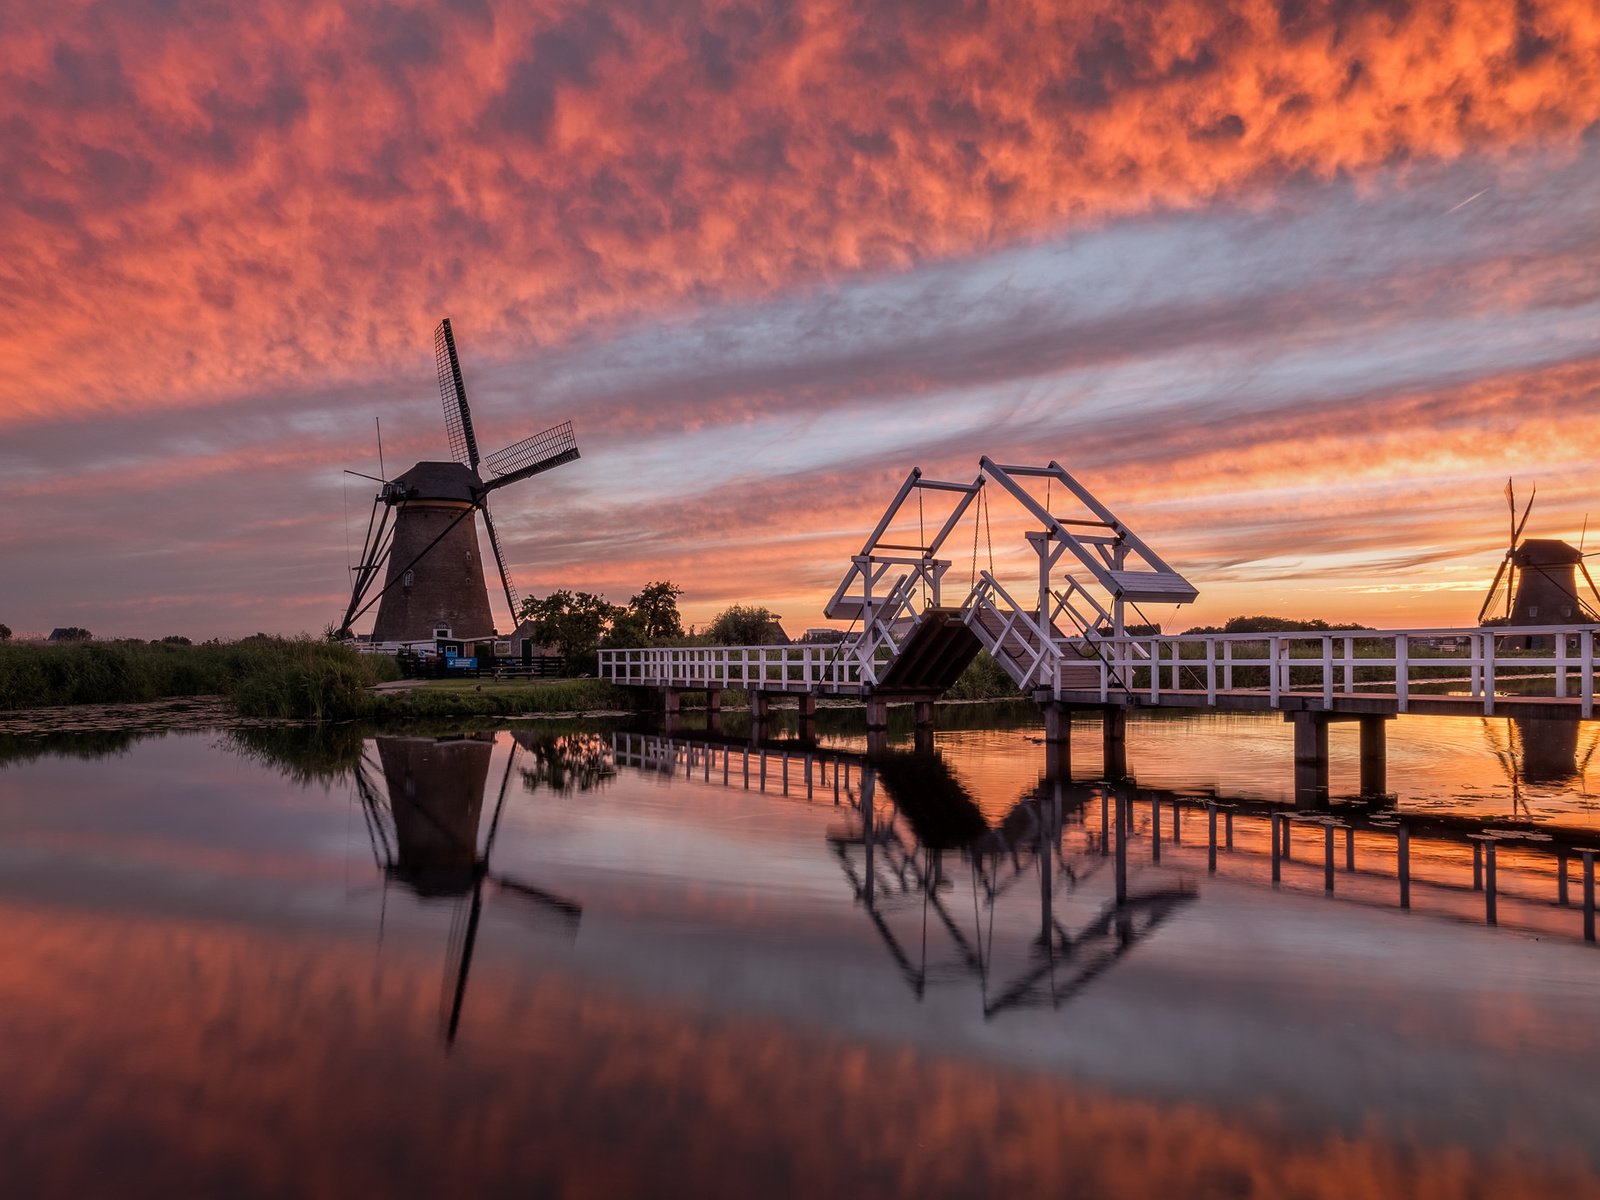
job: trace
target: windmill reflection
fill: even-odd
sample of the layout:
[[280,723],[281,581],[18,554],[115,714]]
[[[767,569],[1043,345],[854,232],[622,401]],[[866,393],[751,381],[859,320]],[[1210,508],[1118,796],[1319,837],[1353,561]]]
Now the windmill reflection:
[[[1089,800],[1104,799],[1126,829],[1128,796],[1113,795],[1103,786],[1047,780],[1017,802],[998,826],[990,827],[962,785],[935,754],[879,754],[863,776],[854,826],[830,831],[829,842],[857,896],[907,982],[919,999],[932,983],[977,976],[986,1018],[1013,1008],[1063,1006],[1197,895],[1190,881],[1129,894],[1124,838],[1114,859],[1107,856],[1107,845],[1085,830],[1075,850],[1068,850],[1067,827],[1081,824]],[[1037,887],[1037,923],[995,919],[1008,896],[1028,881]],[[1117,878],[1112,900],[1086,900],[1087,886],[1109,863]],[[962,874],[970,897],[970,913],[954,911]],[[942,938],[950,945],[942,955],[936,944]],[[911,936],[905,936],[906,915],[912,918]]]
[[423,899],[449,899],[457,904],[451,932],[442,1023],[447,1044],[452,1044],[458,1031],[485,899],[485,885],[519,905],[525,917],[570,939],[576,937],[582,907],[532,884],[492,870],[491,857],[512,779],[527,754],[524,783],[530,790],[556,777],[568,788],[592,786],[607,775],[587,766],[593,747],[568,747],[564,756],[560,740],[515,736],[507,753],[487,832],[479,849],[479,834],[495,743],[493,733],[445,737],[380,737],[373,739],[377,762],[365,751],[355,767],[355,780],[377,863],[386,884],[394,880]]
[[1561,719],[1516,716],[1500,719],[1483,717],[1483,729],[1491,751],[1505,773],[1512,795],[1512,815],[1531,816],[1523,786],[1578,784],[1581,790],[1586,783],[1588,767],[1600,742],[1600,726]]

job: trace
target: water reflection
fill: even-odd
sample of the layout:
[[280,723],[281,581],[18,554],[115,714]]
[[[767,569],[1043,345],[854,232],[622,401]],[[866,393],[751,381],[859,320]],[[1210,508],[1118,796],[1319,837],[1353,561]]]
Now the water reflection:
[[[126,760],[38,760],[0,776],[0,1125],[10,1195],[175,1194],[595,1195],[988,1194],[1413,1196],[1594,1194],[1599,1159],[1593,952],[1568,937],[1540,941],[1396,912],[1384,811],[1342,810],[1359,858],[1330,901],[1321,896],[1326,828],[1293,821],[1272,890],[1267,828],[1282,806],[1039,775],[1042,749],[1013,734],[950,744],[938,758],[607,735],[571,726],[510,734],[342,736],[271,758],[219,754],[214,735],[132,743]],[[1471,903],[1465,825],[1417,820],[1417,895]],[[991,752],[1026,783],[980,768]]]
[[[879,752],[866,755],[781,745],[763,747],[620,732],[611,738],[615,761],[654,774],[815,800],[830,796],[838,814],[824,835],[851,891],[913,995],[920,1001],[931,987],[976,983],[984,1017],[1023,1007],[1060,1008],[1197,895],[1192,876],[1147,878],[1130,891],[1125,831],[1114,859],[1115,886],[1108,896],[1085,899],[1107,865],[1107,843],[1087,836],[1084,817],[1091,799],[1124,812],[1120,827],[1127,831],[1131,792],[1104,784],[1078,785],[1052,778],[1018,799],[997,826],[988,823],[965,785],[938,753]],[[1027,918],[1026,880],[1033,884],[1033,919]],[[1069,827],[1082,835],[1069,845]]]
[[[575,939],[583,906],[526,881],[492,871],[491,856],[513,776],[526,743],[520,738],[512,741],[481,850],[479,834],[495,734],[440,737],[379,737],[374,739],[378,768],[365,753],[355,762],[355,779],[376,861],[386,883],[395,880],[423,899],[450,898],[460,901],[452,927],[448,995],[443,1023],[447,1042],[453,1043],[458,1032],[483,910],[485,884],[521,905],[525,917]],[[575,748],[564,753],[530,736],[533,766],[522,769],[526,787],[555,775],[569,792],[605,776],[593,766],[593,754]]]

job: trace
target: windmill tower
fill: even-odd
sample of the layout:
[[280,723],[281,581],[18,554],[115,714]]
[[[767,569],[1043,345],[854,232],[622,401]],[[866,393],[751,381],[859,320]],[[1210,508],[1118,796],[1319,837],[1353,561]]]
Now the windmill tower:
[[[1506,492],[1511,514],[1510,542],[1478,616],[1480,626],[1486,623],[1515,626],[1566,625],[1600,622],[1600,613],[1580,591],[1576,576],[1581,572],[1590,596],[1600,602],[1600,596],[1585,566],[1582,550],[1558,539],[1521,539],[1536,495],[1536,488],[1518,520],[1512,482],[1508,480]],[[1528,648],[1536,648],[1543,639],[1530,637]],[[1489,616],[1494,610],[1503,606],[1503,615]]]
[[[372,642],[388,644],[430,642],[442,636],[464,641],[492,637],[494,628],[477,534],[476,515],[481,515],[514,627],[519,603],[487,503],[489,493],[580,457],[570,422],[555,426],[481,459],[450,322],[446,317],[435,331],[436,368],[453,462],[422,461],[392,480],[377,480],[384,486],[374,500],[359,567],[355,567],[351,598],[339,628],[347,636],[354,622],[377,604]],[[383,587],[372,593],[381,572]]]

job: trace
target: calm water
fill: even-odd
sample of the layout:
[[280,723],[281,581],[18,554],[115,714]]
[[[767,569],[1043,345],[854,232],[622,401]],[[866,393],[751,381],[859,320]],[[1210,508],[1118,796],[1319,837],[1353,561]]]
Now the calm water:
[[[1411,911],[1398,909],[1393,804],[1339,804],[1336,892],[1324,894],[1324,827],[1301,822],[1274,888],[1266,812],[1289,794],[1288,727],[1255,717],[1131,723],[1132,789],[1102,786],[1093,725],[1079,729],[1070,777],[1048,779],[1031,713],[950,709],[934,755],[913,755],[908,737],[870,761],[850,718],[825,718],[819,744],[753,750],[733,723],[724,736],[554,723],[452,737],[248,731],[0,742],[0,1150],[6,1195],[453,1196],[633,1195],[1600,1196],[1600,951],[1582,942],[1577,908],[1556,905],[1555,845],[1590,845],[1599,816],[1588,787],[1594,728],[1551,733],[1480,721],[1403,719],[1390,732],[1390,787],[1413,826]],[[1479,820],[1534,836],[1501,842],[1497,928],[1471,885],[1471,834]],[[1355,784],[1355,734],[1334,731],[1333,791]],[[1116,905],[1115,821],[1120,797],[1129,823],[1125,904]]]

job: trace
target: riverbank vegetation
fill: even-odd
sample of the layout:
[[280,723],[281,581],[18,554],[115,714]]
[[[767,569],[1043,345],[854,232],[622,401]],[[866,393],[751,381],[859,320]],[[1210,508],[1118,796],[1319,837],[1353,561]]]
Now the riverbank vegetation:
[[594,678],[502,681],[467,679],[433,681],[414,687],[373,695],[362,716],[401,720],[460,717],[611,713],[631,710],[635,703],[629,691]]
[[188,645],[131,640],[54,643],[0,643],[0,711],[67,705],[141,703],[175,697],[218,695],[226,697],[241,715],[262,718],[327,720],[356,715],[370,704],[369,690],[374,684],[399,677],[393,658],[360,654],[347,647],[309,638],[290,639],[257,635],[234,642]]

